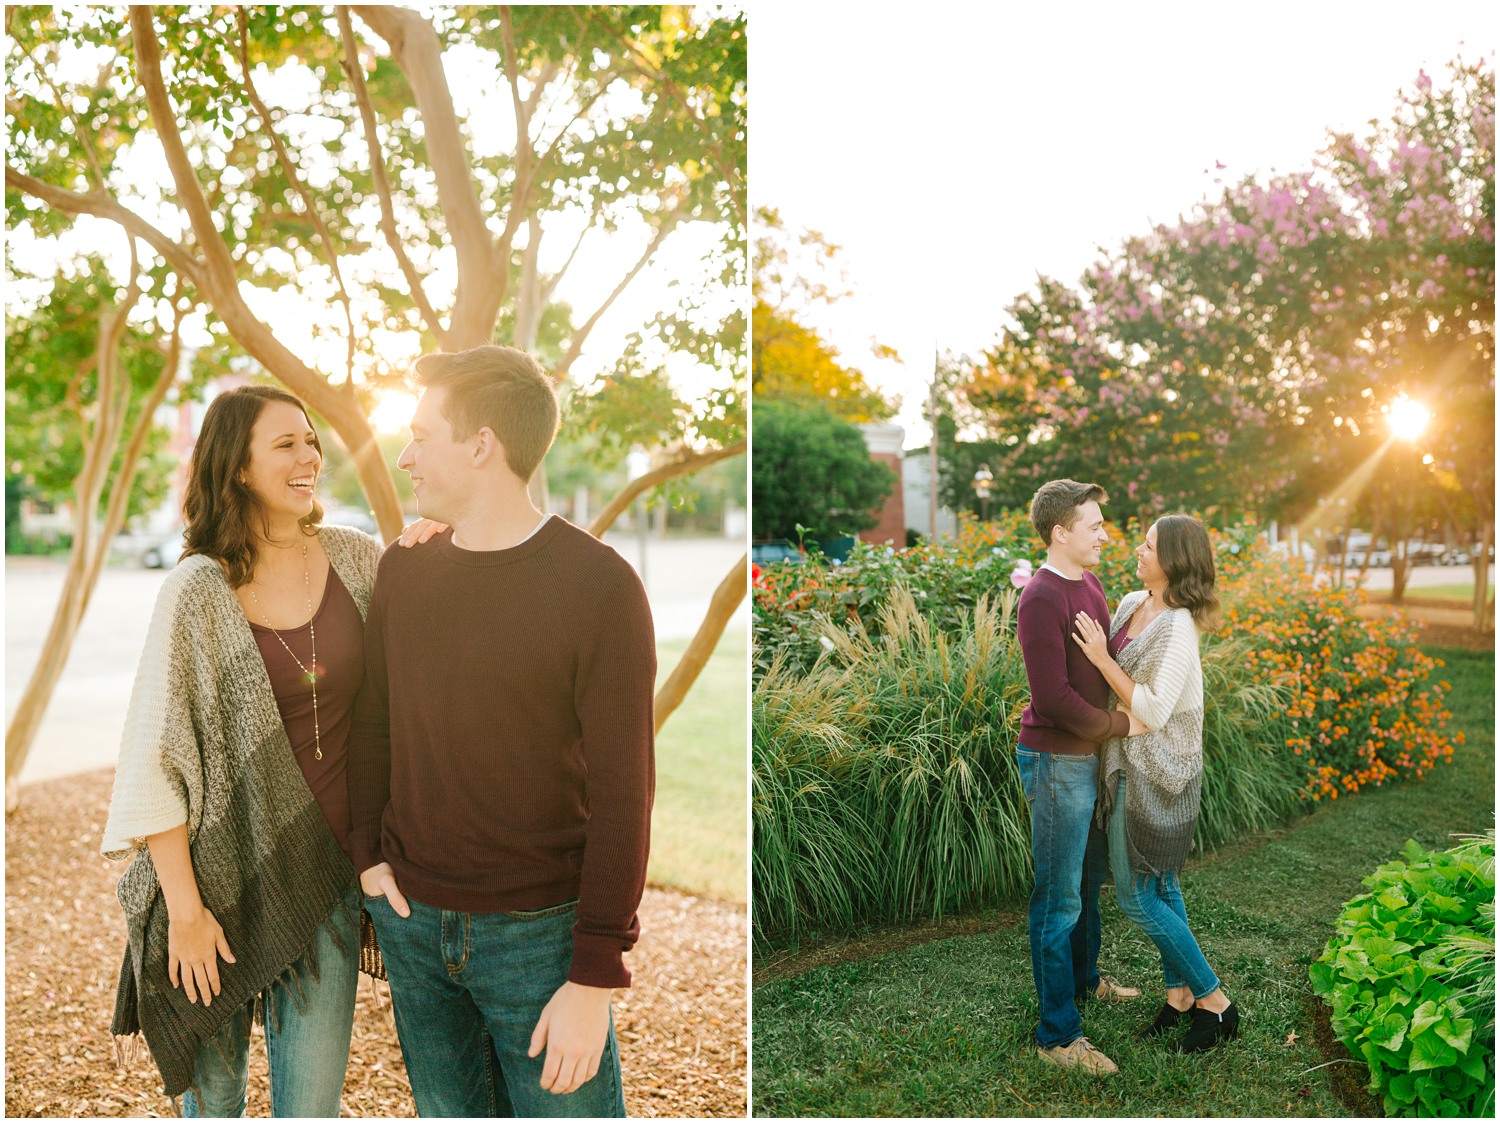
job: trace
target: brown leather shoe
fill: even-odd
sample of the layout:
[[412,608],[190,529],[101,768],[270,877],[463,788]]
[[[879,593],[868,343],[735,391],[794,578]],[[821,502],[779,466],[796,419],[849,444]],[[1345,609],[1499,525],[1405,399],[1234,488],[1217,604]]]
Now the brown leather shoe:
[[1111,976],[1102,976],[1099,984],[1092,996],[1094,999],[1114,1004],[1130,1000],[1139,997],[1141,993],[1140,989],[1124,986]]
[[1042,1059],[1060,1067],[1080,1070],[1095,1075],[1105,1075],[1118,1072],[1118,1066],[1089,1042],[1085,1037],[1079,1037],[1067,1045],[1053,1048],[1037,1047],[1037,1053]]

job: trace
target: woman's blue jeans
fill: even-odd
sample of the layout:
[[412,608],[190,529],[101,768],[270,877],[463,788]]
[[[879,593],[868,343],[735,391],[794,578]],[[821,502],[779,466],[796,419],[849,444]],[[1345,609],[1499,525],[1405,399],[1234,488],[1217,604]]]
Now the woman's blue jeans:
[[1109,856],[1120,910],[1149,936],[1160,953],[1166,988],[1190,987],[1195,998],[1202,998],[1219,988],[1220,983],[1207,961],[1189,927],[1179,880],[1175,870],[1159,875],[1136,874],[1130,867],[1125,830],[1125,777],[1119,779],[1109,825]]
[[[358,917],[362,895],[356,886],[345,899],[353,918],[338,906],[317,934],[318,975],[314,980],[300,959],[296,964],[297,994],[291,984],[276,982],[265,994],[265,1035],[269,1066],[271,1114],[281,1118],[338,1118],[348,1061],[357,990],[360,941]],[[195,1058],[194,1087],[182,1095],[183,1117],[239,1117],[245,1114],[252,1004],[246,1004],[227,1021],[216,1036],[202,1044]],[[343,946],[334,940],[330,926],[337,930]]]
[[1067,1045],[1083,1034],[1075,997],[1096,989],[1100,980],[1097,968],[1100,939],[1099,893],[1108,868],[1107,841],[1092,824],[1097,794],[1097,759],[1093,754],[1077,755],[1037,752],[1021,746],[1016,753],[1022,788],[1030,806],[1035,883],[1030,899],[1028,926],[1033,976],[1039,999],[1040,1018],[1036,1033],[1037,1044],[1045,1049]]
[[567,979],[572,959],[572,930],[576,920],[576,902],[532,912],[466,913],[437,909],[407,897],[412,916],[400,917],[383,896],[365,901],[378,935],[389,978],[399,1040],[419,1115],[426,1117],[624,1117],[625,1108],[617,1043],[612,1017],[597,1075],[569,1094],[553,1094],[539,1085],[547,1053],[528,1057],[531,1036],[543,1009]]

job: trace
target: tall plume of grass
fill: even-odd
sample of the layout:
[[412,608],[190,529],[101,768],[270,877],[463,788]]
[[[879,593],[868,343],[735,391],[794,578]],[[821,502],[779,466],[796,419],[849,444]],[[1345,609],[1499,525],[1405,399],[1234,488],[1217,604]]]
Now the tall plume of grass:
[[1216,847],[1242,836],[1247,830],[1264,830],[1285,822],[1299,811],[1304,768],[1276,740],[1292,691],[1288,683],[1248,677],[1250,642],[1232,638],[1211,643],[1203,652],[1204,694],[1204,771],[1201,806],[1196,835],[1199,850]]
[[[753,916],[757,943],[788,944],[817,931],[848,931],[870,921],[931,917],[998,900],[1024,900],[1031,888],[1030,821],[1013,754],[1029,690],[1014,627],[1015,594],[1007,590],[995,604],[983,598],[955,630],[924,615],[905,586],[896,586],[868,631],[859,620],[823,626],[824,652],[812,666],[778,654],[753,690]],[[1280,743],[1290,691],[1287,684],[1254,677],[1246,640],[1232,637],[1211,642],[1204,650],[1205,698],[1204,783],[1196,842],[1202,850],[1281,824],[1298,813],[1304,770]]]
[[877,639],[858,625],[827,632],[834,648],[805,677],[773,663],[754,694],[754,904],[757,936],[793,940],[810,929],[846,929],[863,920],[941,915],[974,903],[1027,893],[1030,883],[1029,816],[1015,770],[1014,750],[1020,715],[1029,695],[1012,628],[1014,594],[1005,594],[997,607],[983,600],[956,635],[937,629],[919,612],[909,591],[899,587],[881,610]]

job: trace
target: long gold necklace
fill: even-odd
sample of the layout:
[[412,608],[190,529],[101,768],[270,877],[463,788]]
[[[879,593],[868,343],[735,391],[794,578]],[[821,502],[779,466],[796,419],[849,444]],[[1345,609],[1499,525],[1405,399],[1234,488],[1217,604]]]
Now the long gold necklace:
[[304,680],[311,686],[314,718],[315,742],[315,760],[322,760],[317,690],[317,665],[315,623],[313,617],[310,589],[310,575],[307,545],[303,542],[304,578],[311,645],[311,667],[303,663],[281,635],[271,624],[258,600],[252,584],[249,588],[250,595],[268,630],[272,632],[300,669]]

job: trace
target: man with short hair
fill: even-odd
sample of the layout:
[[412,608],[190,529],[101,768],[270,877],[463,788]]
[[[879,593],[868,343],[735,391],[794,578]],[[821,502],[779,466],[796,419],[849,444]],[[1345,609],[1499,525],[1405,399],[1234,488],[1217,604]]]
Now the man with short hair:
[[1097,751],[1104,740],[1138,731],[1136,720],[1124,711],[1106,709],[1110,688],[1073,639],[1075,615],[1085,611],[1108,633],[1110,617],[1101,582],[1089,569],[1097,565],[1108,538],[1100,505],[1108,498],[1098,485],[1055,479],[1038,490],[1030,506],[1031,523],[1047,548],[1047,561],[1025,585],[1017,610],[1019,638],[1032,697],[1022,717],[1017,753],[1018,767],[1030,809],[1035,877],[1028,918],[1033,975],[1041,1007],[1036,1046],[1043,1060],[1096,1074],[1114,1073],[1118,1067],[1084,1037],[1076,1000],[1122,1001],[1140,993],[1097,973],[1097,958],[1100,944],[1099,891],[1108,868],[1107,838],[1093,822],[1097,790]]
[[639,936],[636,911],[644,888],[653,788],[653,701],[655,650],[649,605],[637,574],[614,550],[561,518],[541,514],[526,487],[557,433],[558,409],[552,382],[529,355],[509,347],[482,346],[461,353],[424,355],[414,366],[423,391],[398,466],[410,473],[421,515],[452,526],[424,546],[384,552],[365,628],[366,680],[357,705],[348,767],[355,857],[389,977],[398,1033],[419,1115],[449,1117],[512,1115],[624,1116],[624,1100],[610,1005],[612,989],[631,983],[622,958]]

